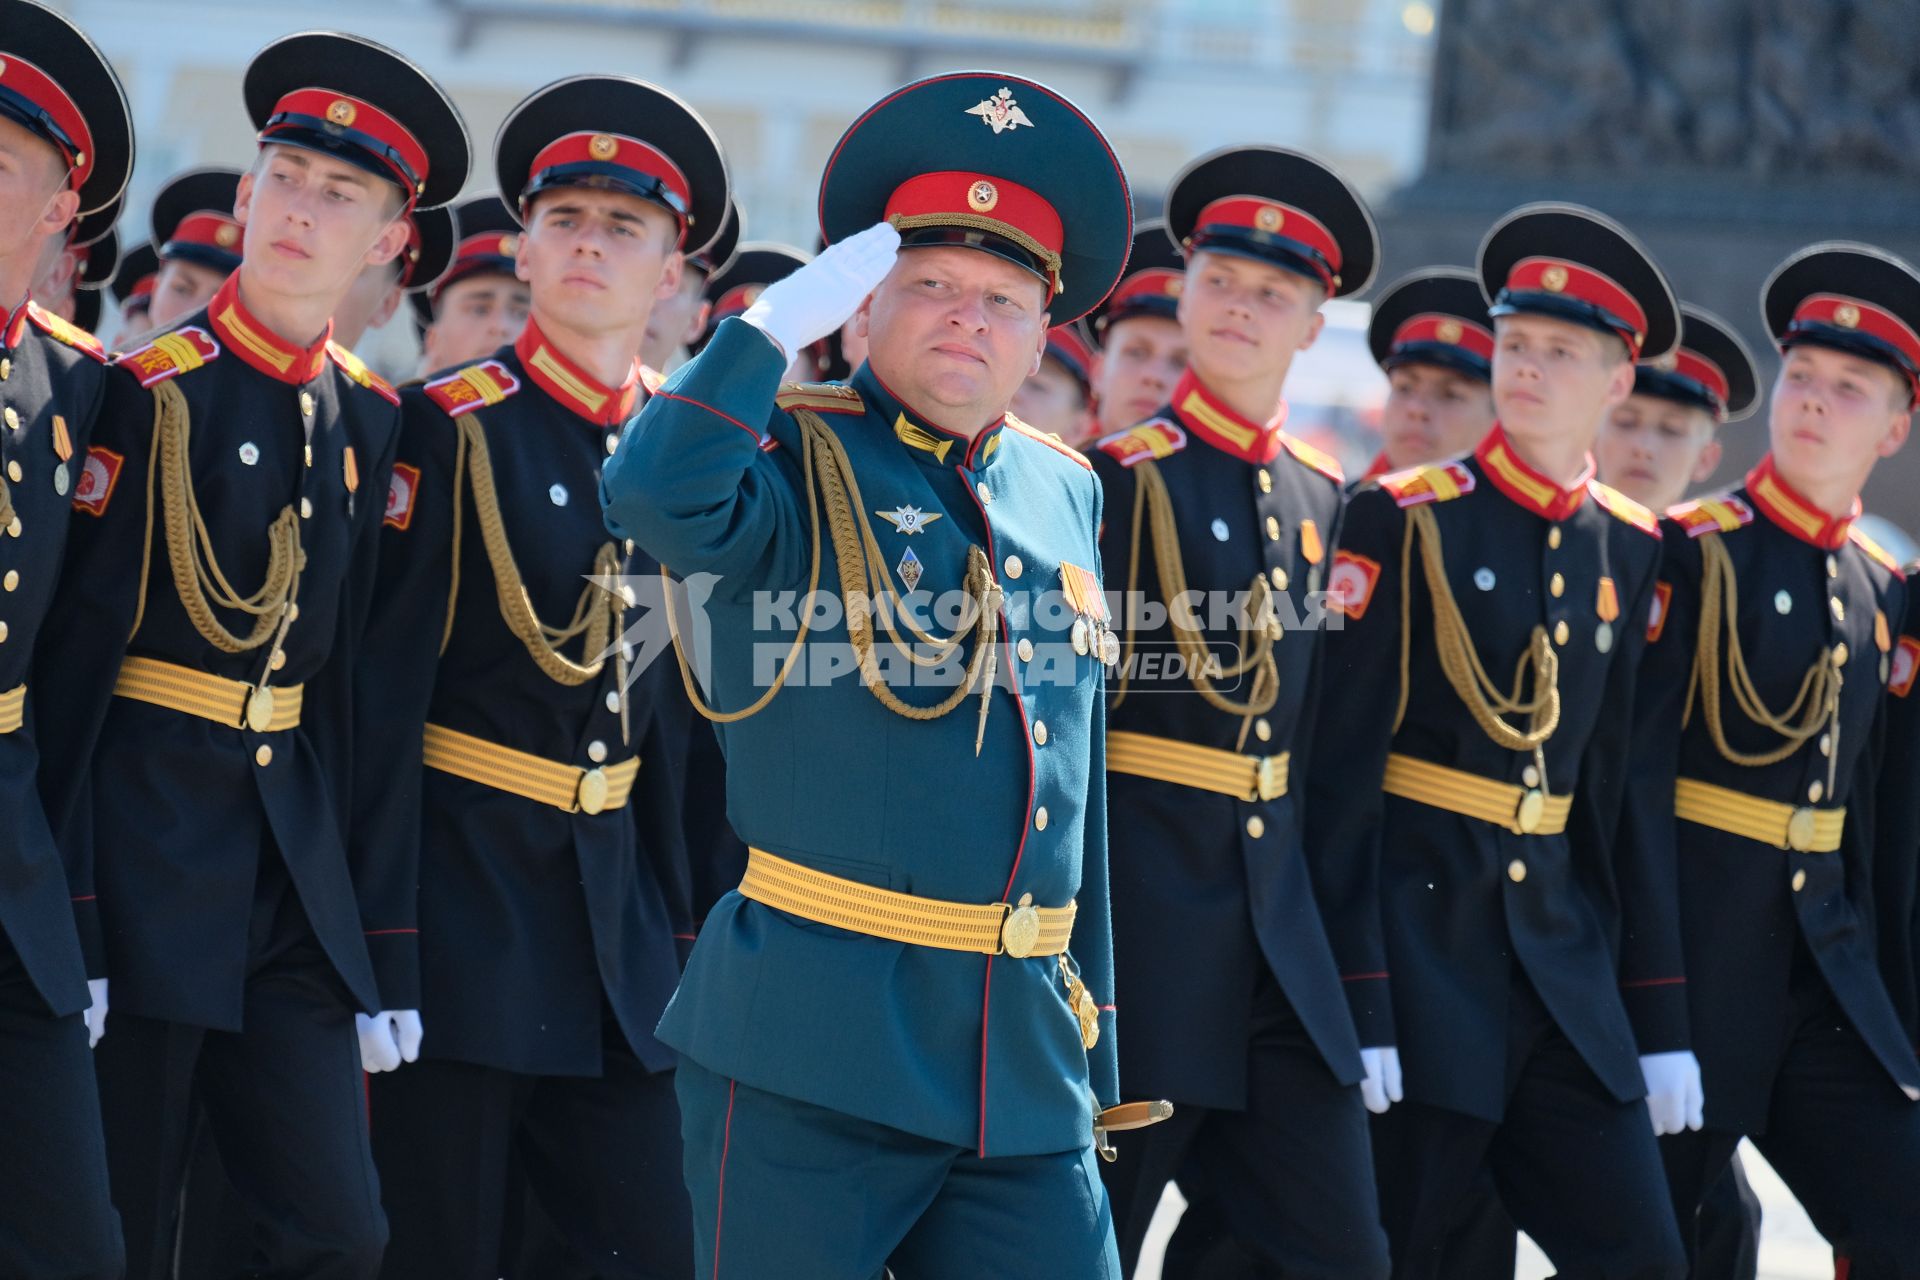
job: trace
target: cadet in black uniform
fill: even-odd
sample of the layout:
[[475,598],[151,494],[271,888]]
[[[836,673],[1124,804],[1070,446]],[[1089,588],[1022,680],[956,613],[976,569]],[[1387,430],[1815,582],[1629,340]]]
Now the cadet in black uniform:
[[1568,1277],[1670,1277],[1685,1273],[1677,1232],[1666,1208],[1647,1095],[1660,1129],[1697,1124],[1699,1081],[1687,1044],[1670,845],[1641,839],[1630,822],[1658,821],[1665,799],[1628,796],[1624,769],[1637,733],[1658,731],[1636,708],[1634,690],[1661,544],[1655,515],[1594,480],[1588,450],[1602,414],[1632,391],[1632,357],[1663,355],[1677,339],[1678,309],[1659,270],[1625,231],[1586,209],[1545,204],[1510,213],[1483,242],[1478,267],[1496,329],[1491,378],[1500,423],[1470,457],[1388,475],[1353,496],[1328,588],[1345,624],[1330,637],[1307,818],[1316,882],[1364,1044],[1399,1047],[1407,1099],[1374,1126],[1382,1208],[1398,1276],[1435,1276],[1475,1168],[1488,1163],[1505,1207]]
[[168,328],[206,306],[216,291],[240,264],[243,229],[233,214],[241,172],[226,167],[200,167],[174,175],[158,190],[151,210],[151,228],[159,263],[148,319],[154,328]]
[[[1231,1235],[1212,1247],[1288,1275],[1354,1278],[1386,1274],[1360,1083],[1367,1073],[1309,878],[1294,782],[1308,752],[1321,653],[1314,607],[1339,531],[1342,477],[1336,462],[1284,431],[1283,384],[1293,357],[1319,334],[1323,301],[1366,287],[1379,253],[1372,217],[1341,177],[1311,158],[1277,148],[1242,146],[1193,163],[1170,189],[1168,233],[1189,255],[1179,304],[1191,365],[1157,417],[1102,440],[1092,456],[1106,495],[1102,556],[1111,585],[1125,584],[1128,617],[1111,645],[1120,664],[1109,706],[1107,748],[1117,986],[1134,1030],[1123,1042],[1121,1076],[1127,1096],[1171,1099],[1174,1119],[1118,1144],[1126,1158],[1105,1169],[1125,1266],[1131,1269],[1167,1180],[1183,1176],[1216,1205]],[[1191,591],[1202,616],[1182,618],[1166,609]],[[1206,619],[1229,599],[1245,617]]]
[[118,1013],[96,1058],[114,1199],[125,1221],[131,1277],[168,1275],[190,1109],[197,1098],[251,1218],[265,1269],[284,1276],[370,1277],[385,1238],[367,1135],[352,1010],[380,1008],[365,935],[389,927],[361,916],[343,834],[355,651],[374,580],[380,511],[399,427],[398,395],[328,338],[330,309],[363,264],[401,252],[411,204],[445,202],[466,179],[465,126],[438,87],[398,54],[352,36],[308,32],[269,44],[249,65],[244,91],[263,149],[238,191],[245,259],[208,308],[118,362],[91,446],[73,462],[74,531],[35,692],[50,709],[43,787],[53,825],[87,898]]
[[408,297],[422,345],[420,372],[425,375],[456,368],[479,360],[517,339],[527,320],[529,287],[514,274],[521,228],[516,218],[496,193],[466,199],[450,210],[454,242],[448,267],[427,283],[411,285]]
[[151,242],[144,242],[123,252],[111,286],[111,293],[119,309],[118,329],[107,337],[114,343],[144,333],[148,326],[147,318],[158,269],[157,254]]
[[712,304],[708,283],[731,265],[740,245],[743,230],[740,211],[733,199],[729,199],[722,230],[704,249],[686,256],[680,284],[670,295],[656,298],[650,313],[642,360],[647,366],[663,373],[687,357],[687,352],[709,332]]
[[693,1257],[672,1071],[677,1059],[652,1033],[680,974],[675,934],[691,935],[673,753],[684,749],[690,714],[670,660],[637,675],[629,664],[637,587],[657,583],[657,566],[605,532],[596,496],[600,469],[653,380],[638,360],[651,298],[676,283],[683,247],[698,247],[719,227],[728,181],[718,144],[699,116],[670,94],[634,79],[581,75],[535,92],[510,115],[494,144],[498,183],[524,223],[516,269],[532,286],[532,314],[515,344],[406,393],[407,420],[389,502],[360,713],[380,720],[392,754],[357,771],[354,840],[380,868],[369,886],[401,928],[375,953],[401,1049],[425,1032],[422,1061],[372,1081],[373,1137],[393,1232],[386,1276],[495,1277],[509,1160],[517,1156],[533,1196],[583,1271],[603,1277],[685,1276]]
[[1162,406],[1187,368],[1187,338],[1177,316],[1178,301],[1185,284],[1184,255],[1166,234],[1164,220],[1154,219],[1138,223],[1128,262],[1128,273],[1111,296],[1083,322],[1094,338],[1099,356],[1093,371],[1093,389],[1096,436],[1104,436],[1146,420]]
[[1706,1131],[1669,1138],[1664,1149],[1677,1214],[1687,1223],[1743,1134],[1752,1138],[1861,1280],[1920,1275],[1920,1223],[1911,1194],[1920,1177],[1920,1066],[1882,976],[1874,938],[1872,817],[1896,627],[1908,595],[1897,563],[1858,529],[1859,491],[1875,463],[1904,444],[1920,379],[1920,273],[1869,245],[1811,245],[1779,266],[1762,291],[1764,321],[1784,353],[1768,411],[1770,451],[1738,487],[1670,511],[1660,589],[1666,605],[1644,678],[1648,693],[1683,708],[1686,730],[1667,758],[1674,771],[1681,915],[1692,1025],[1707,1088]]
[[10,1150],[0,1169],[0,1274],[26,1278],[117,1278],[123,1265],[121,1230],[110,1201],[90,1046],[104,1030],[108,998],[96,947],[83,949],[75,925],[92,923],[91,891],[78,867],[71,888],[35,786],[43,724],[66,709],[29,704],[30,670],[62,562],[78,458],[93,431],[107,375],[103,351],[90,336],[37,305],[29,291],[47,245],[62,245],[80,211],[110,207],[119,198],[133,163],[132,127],[121,87],[101,52],[63,17],[26,0],[0,2],[0,215],[0,569],[0,805],[8,816],[0,842],[0,1127]]

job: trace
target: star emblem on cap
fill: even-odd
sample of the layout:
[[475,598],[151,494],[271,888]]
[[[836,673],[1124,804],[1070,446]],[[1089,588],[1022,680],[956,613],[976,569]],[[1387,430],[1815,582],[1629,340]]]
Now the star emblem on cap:
[[612,136],[605,134],[596,134],[589,143],[589,152],[593,159],[605,161],[614,158],[618,152],[618,143]]
[[216,244],[221,247],[231,247],[239,238],[239,229],[231,225],[221,225],[215,230],[214,237]]
[[983,213],[991,211],[998,203],[998,191],[992,182],[981,180],[972,185],[968,194],[969,206],[977,212]]
[[1257,211],[1255,217],[1255,224],[1257,229],[1266,232],[1277,232],[1284,223],[1284,215],[1280,209],[1270,206],[1264,206]]
[[967,110],[967,114],[979,116],[997,134],[1022,126],[1033,127],[1033,123],[1013,99],[1011,89],[1003,86],[998,92]]
[[1184,277],[1176,275],[1167,278],[1163,286],[1164,292],[1167,296],[1176,297],[1181,296],[1184,282]]
[[329,122],[343,128],[351,126],[357,118],[357,109],[353,103],[344,99],[335,99],[327,108],[326,117]]
[[1857,327],[1860,319],[1860,312],[1857,306],[1850,303],[1844,303],[1836,307],[1834,314],[1835,323],[1841,327],[1850,329]]
[[518,242],[518,235],[505,235],[500,238],[497,248],[500,255],[510,257],[517,256]]
[[1542,272],[1541,283],[1547,291],[1557,293],[1563,291],[1568,281],[1568,273],[1565,268],[1557,265],[1548,267]]
[[1459,322],[1450,320],[1443,320],[1436,326],[1436,335],[1441,342],[1452,344],[1459,342],[1463,334],[1462,328]]

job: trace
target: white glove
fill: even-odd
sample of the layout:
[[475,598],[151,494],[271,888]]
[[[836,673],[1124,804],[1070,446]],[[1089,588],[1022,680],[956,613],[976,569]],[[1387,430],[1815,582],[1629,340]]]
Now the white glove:
[[1703,1126],[1704,1091],[1700,1067],[1694,1053],[1682,1050],[1640,1056],[1640,1063],[1647,1091],[1647,1103],[1656,1137],[1677,1134],[1685,1130],[1700,1130]]
[[890,223],[882,222],[834,244],[791,275],[767,287],[741,318],[766,334],[790,358],[840,328],[893,267],[900,245],[900,234]]
[[382,1011],[374,1015],[355,1014],[363,1069],[370,1074],[396,1069],[403,1062],[417,1061],[423,1030],[420,1015],[415,1009],[394,1011]]
[[108,1009],[108,979],[88,979],[88,986],[91,1003],[83,1015],[89,1036],[89,1048],[96,1046],[104,1035]]
[[1361,1053],[1366,1074],[1361,1084],[1362,1095],[1366,1108],[1374,1114],[1385,1114],[1392,1103],[1403,1101],[1404,1096],[1401,1065],[1396,1046],[1362,1048]]

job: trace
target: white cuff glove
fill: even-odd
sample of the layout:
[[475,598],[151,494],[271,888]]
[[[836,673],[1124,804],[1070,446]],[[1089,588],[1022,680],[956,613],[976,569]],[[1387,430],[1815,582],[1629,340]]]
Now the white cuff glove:
[[1362,1096],[1367,1109],[1374,1114],[1384,1114],[1393,1103],[1402,1101],[1404,1096],[1401,1065],[1396,1046],[1362,1048],[1361,1053],[1366,1074],[1361,1084]]
[[382,1011],[374,1015],[356,1014],[356,1028],[358,1033],[363,1070],[370,1074],[396,1069],[403,1062],[417,1061],[423,1030],[419,1012],[412,1010]]
[[834,244],[791,275],[767,287],[741,318],[770,337],[790,359],[817,341],[837,331],[893,267],[900,245],[900,234],[890,223],[882,222]]
[[88,979],[88,986],[91,1002],[83,1015],[89,1036],[89,1048],[96,1046],[104,1035],[108,1009],[108,979]]
[[1647,1103],[1656,1136],[1664,1136],[1703,1128],[1704,1091],[1700,1067],[1692,1051],[1671,1051],[1641,1056],[1640,1063],[1647,1091]]

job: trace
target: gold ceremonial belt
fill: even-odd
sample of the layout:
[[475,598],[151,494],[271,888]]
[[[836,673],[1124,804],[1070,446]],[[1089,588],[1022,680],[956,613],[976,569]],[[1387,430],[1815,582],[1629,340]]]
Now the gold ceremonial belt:
[[20,729],[24,723],[24,713],[26,686],[23,684],[0,695],[0,734],[12,733]]
[[114,689],[115,696],[149,703],[231,727],[259,732],[284,732],[300,725],[304,686],[260,687],[152,658],[129,656],[124,659]]
[[587,769],[537,756],[431,723],[425,726],[423,755],[425,766],[571,813],[594,815],[626,805],[642,761],[637,757],[602,767]]
[[1271,800],[1288,794],[1290,753],[1256,757],[1137,732],[1111,731],[1106,736],[1106,768],[1112,773],[1159,779],[1247,801]]
[[1555,835],[1565,831],[1573,796],[1553,795],[1540,790],[1490,779],[1394,752],[1388,758],[1383,784],[1384,792],[1467,817],[1479,819],[1521,835]]
[[891,891],[816,870],[753,847],[739,891],[743,897],[807,920],[882,939],[939,949],[1022,958],[1065,954],[1078,908],[1076,902],[1060,908],[1034,907],[1029,894],[1017,905],[1005,902],[981,905],[940,900]]
[[1683,776],[1675,781],[1675,811],[1677,818],[1769,845],[1798,852],[1829,853],[1839,849],[1847,809],[1843,808],[1815,809],[1769,800]]

